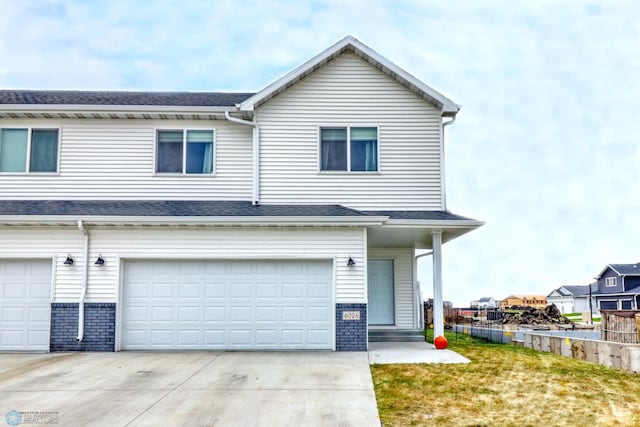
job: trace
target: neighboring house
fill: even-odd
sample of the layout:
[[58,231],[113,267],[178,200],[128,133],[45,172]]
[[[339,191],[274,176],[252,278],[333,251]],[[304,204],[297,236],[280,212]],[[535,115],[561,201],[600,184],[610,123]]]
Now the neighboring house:
[[635,310],[640,308],[640,263],[633,264],[609,264],[600,272],[596,278],[597,291],[594,291],[594,297],[599,310]]
[[546,296],[542,295],[511,295],[504,299],[499,302],[499,307],[502,308],[514,306],[527,306],[539,309],[543,309],[548,305],[547,302]]
[[298,349],[367,350],[369,329],[417,330],[421,325],[422,303],[416,277],[415,249],[433,250],[435,333],[443,334],[442,310],[441,245],[481,226],[481,222],[449,212],[445,203],[443,154],[445,125],[451,123],[461,107],[349,36],[257,93],[104,92],[0,90],[0,350],[24,351],[220,349]]
[[491,297],[482,297],[481,299],[475,300],[471,302],[470,307],[474,308],[487,309],[493,309],[498,307],[498,301],[497,301]]
[[[586,285],[584,286],[561,286],[550,293],[547,297],[547,302],[550,304],[555,304],[562,314],[571,313],[581,313],[590,310],[589,303],[590,292],[589,291],[590,285]],[[597,307],[592,297],[592,309],[594,313],[597,313]],[[591,287],[592,295],[596,293],[596,284],[592,284]]]

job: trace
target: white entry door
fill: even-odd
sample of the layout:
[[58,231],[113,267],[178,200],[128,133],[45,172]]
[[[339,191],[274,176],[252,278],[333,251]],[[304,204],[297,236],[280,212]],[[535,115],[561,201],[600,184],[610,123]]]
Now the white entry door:
[[371,325],[395,325],[394,294],[394,265],[393,260],[379,259],[373,259],[368,261],[368,323]]
[[51,267],[53,263],[49,260],[0,260],[0,351],[45,351],[49,350],[50,319]]
[[153,349],[333,349],[333,318],[332,265],[330,261],[283,261],[279,260],[247,261],[164,260],[160,261],[125,261],[122,309],[122,349],[136,350]]

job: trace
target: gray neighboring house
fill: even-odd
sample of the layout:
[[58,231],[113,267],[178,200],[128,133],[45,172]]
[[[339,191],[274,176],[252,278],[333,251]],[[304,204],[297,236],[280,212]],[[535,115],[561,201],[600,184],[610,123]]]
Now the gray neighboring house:
[[486,308],[490,309],[494,309],[498,307],[498,301],[491,297],[483,297],[479,299],[471,302],[471,307],[474,308],[480,308],[484,309]]
[[[581,313],[589,310],[589,287],[591,286],[592,297],[594,297],[597,290],[597,286],[595,283],[590,285],[576,286],[562,286],[554,290],[546,297],[549,304],[555,304],[562,314],[571,313]],[[593,313],[597,313],[598,309],[594,299],[592,306]]]

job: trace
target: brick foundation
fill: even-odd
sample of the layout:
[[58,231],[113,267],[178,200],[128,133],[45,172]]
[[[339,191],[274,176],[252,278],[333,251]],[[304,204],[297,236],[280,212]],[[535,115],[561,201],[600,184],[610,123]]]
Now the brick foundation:
[[115,348],[115,329],[116,303],[84,303],[84,338],[80,343],[76,340],[78,332],[78,303],[51,303],[51,323],[50,352],[75,351],[98,351],[113,352]]
[[[336,304],[336,351],[367,351],[367,308],[366,304]],[[343,311],[356,311],[360,312],[360,320],[343,320]]]

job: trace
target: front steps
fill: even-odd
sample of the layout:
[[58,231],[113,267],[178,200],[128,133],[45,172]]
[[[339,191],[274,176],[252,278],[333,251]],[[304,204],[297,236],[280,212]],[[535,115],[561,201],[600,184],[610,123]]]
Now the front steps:
[[370,329],[368,332],[368,342],[424,342],[425,338],[422,334],[420,330],[405,330],[383,329]]

